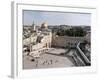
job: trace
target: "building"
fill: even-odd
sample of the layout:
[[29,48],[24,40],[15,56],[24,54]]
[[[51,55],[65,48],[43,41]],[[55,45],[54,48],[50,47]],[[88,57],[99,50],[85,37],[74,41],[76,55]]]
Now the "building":
[[35,32],[33,32],[33,33],[30,37],[23,40],[23,45],[27,45],[30,49],[30,51],[29,55],[33,56],[34,57],[39,57],[40,54],[47,52],[47,50],[51,47],[52,37],[52,32],[49,28],[48,30],[48,26],[47,23],[43,23],[40,28],[41,29],[36,30],[36,29],[35,27]]

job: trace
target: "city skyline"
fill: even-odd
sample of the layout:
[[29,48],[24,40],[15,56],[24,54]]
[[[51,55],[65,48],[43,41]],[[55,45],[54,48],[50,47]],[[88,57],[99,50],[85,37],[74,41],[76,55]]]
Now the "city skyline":
[[52,12],[42,11],[38,11],[24,10],[23,13],[23,25],[32,25],[33,21],[36,25],[40,26],[43,22],[45,22],[49,25],[82,25],[91,26],[91,14],[87,13],[75,13],[71,12],[69,13],[65,12],[67,13],[63,12]]
[[[48,68],[73,67],[79,67],[83,66],[83,67],[87,66],[91,66],[91,14],[81,13],[74,13],[56,12],[38,11],[24,11],[23,20],[24,18],[23,31],[23,37],[22,35],[23,43],[23,50],[22,48],[23,56],[23,69],[37,69]],[[31,25],[33,24],[33,20],[35,25]],[[68,25],[70,26],[67,27],[67,24]],[[66,26],[62,26],[63,25],[64,25]],[[25,25],[26,23],[26,27]],[[82,26],[83,25],[85,26]]]

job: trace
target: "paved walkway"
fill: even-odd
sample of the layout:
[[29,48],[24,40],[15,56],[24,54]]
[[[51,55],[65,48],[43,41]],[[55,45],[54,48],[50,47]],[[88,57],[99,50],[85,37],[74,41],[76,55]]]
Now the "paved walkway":
[[[29,69],[42,68],[50,68],[63,67],[70,67],[75,66],[71,60],[70,58],[69,60],[69,57],[60,56],[49,54],[43,53],[45,54],[41,55],[41,57],[37,59],[34,60],[36,61],[31,61],[32,57],[26,56],[23,57],[24,60],[23,61],[24,65],[23,63],[23,68],[25,69]],[[51,52],[51,53],[54,52],[52,53],[57,54],[67,51],[63,49],[53,49],[52,47]],[[49,52],[50,54],[50,51]]]

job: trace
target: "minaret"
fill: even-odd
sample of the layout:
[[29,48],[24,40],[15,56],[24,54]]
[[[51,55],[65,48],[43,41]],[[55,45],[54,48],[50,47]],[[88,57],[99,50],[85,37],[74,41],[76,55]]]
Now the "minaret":
[[33,20],[32,28],[33,28],[35,32],[36,29],[36,27]]

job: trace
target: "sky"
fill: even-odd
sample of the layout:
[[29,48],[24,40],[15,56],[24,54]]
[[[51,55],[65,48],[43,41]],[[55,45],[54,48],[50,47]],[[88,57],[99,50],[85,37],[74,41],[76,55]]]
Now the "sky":
[[34,23],[34,24],[39,26],[44,22],[45,22],[49,25],[85,25],[90,26],[91,24],[91,14],[87,13],[77,13],[73,12],[67,13],[69,12],[54,12],[40,11],[36,11],[32,10],[34,11],[28,10],[24,10],[23,13],[23,25],[32,25],[33,21]]

